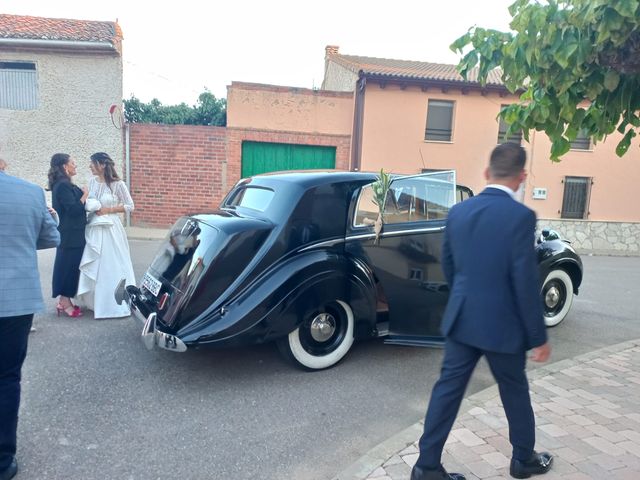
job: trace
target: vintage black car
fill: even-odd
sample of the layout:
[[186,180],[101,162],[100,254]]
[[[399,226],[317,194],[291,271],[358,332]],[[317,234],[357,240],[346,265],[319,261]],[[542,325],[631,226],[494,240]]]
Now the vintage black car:
[[[320,370],[335,365],[348,352],[355,339],[385,336],[387,343],[428,346],[441,344],[440,321],[449,293],[441,267],[441,244],[449,207],[473,194],[468,188],[456,186],[454,171],[394,177],[387,198],[382,232],[378,236],[373,228],[379,211],[374,201],[371,184],[378,178],[375,174],[355,172],[293,172],[257,176],[239,181],[223,201],[218,211],[182,217],[176,222],[139,286],[120,284],[115,299],[129,302],[134,314],[144,322],[142,337],[149,348],[156,346],[178,352],[198,346],[239,346],[275,341],[285,357],[306,370]],[[558,325],[566,316],[582,279],[582,262],[571,246],[553,232],[544,231],[537,243],[546,325]]]

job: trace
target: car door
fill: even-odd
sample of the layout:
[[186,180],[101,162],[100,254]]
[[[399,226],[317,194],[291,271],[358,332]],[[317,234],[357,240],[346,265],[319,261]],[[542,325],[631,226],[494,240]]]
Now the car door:
[[455,171],[442,171],[413,176],[395,177],[391,183],[384,210],[384,224],[381,232],[377,238],[373,227],[379,211],[373,200],[371,185],[365,186],[360,190],[347,235],[346,250],[351,254],[362,258],[374,273],[377,281],[378,317],[388,321],[379,326],[379,331],[388,328],[387,342],[392,343],[420,345],[431,345],[441,339],[440,327],[442,315],[448,298],[448,288],[441,266],[441,249],[446,219],[449,210],[456,201]]

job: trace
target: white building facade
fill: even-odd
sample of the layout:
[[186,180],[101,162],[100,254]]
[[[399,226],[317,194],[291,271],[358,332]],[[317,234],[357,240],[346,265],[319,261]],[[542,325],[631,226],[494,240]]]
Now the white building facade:
[[7,15],[0,15],[0,156],[9,164],[6,172],[45,187],[50,158],[55,152],[69,153],[78,163],[78,176],[73,180],[80,185],[86,184],[90,173],[88,165],[90,154],[99,151],[109,152],[121,172],[124,153],[120,116],[122,101],[122,33],[117,23]]

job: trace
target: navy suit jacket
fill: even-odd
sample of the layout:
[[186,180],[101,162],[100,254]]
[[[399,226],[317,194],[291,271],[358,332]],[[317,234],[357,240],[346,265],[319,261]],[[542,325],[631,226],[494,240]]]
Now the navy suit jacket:
[[547,340],[546,329],[543,318],[539,273],[534,245],[536,217],[534,212],[514,199],[506,192],[495,188],[486,188],[482,193],[454,206],[448,216],[443,245],[443,269],[450,288],[450,295],[442,324],[442,331],[445,336],[483,350],[501,353],[518,353],[544,344]]
[[44,307],[37,261],[37,250],[55,247],[60,243],[60,236],[55,223],[46,206],[44,192],[41,187],[0,172],[0,317],[7,317],[27,315],[41,311]]

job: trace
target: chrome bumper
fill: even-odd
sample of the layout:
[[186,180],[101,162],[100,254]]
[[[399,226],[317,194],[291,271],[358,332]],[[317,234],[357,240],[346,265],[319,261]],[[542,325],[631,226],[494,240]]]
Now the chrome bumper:
[[156,347],[175,352],[183,352],[187,350],[186,344],[181,340],[177,336],[163,332],[157,328],[156,323],[157,313],[151,313],[146,319],[135,304],[135,300],[136,294],[129,293],[129,287],[125,288],[124,283],[124,278],[118,285],[114,293],[115,298],[119,305],[124,301],[126,301],[135,317],[144,324],[141,335],[142,340],[147,349],[151,350]]

